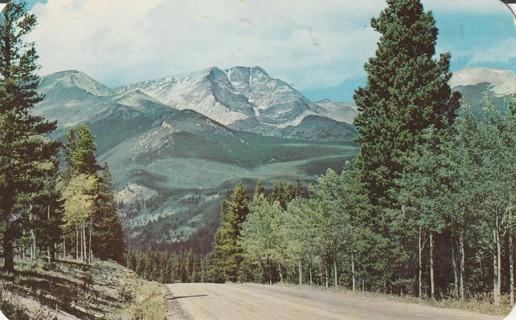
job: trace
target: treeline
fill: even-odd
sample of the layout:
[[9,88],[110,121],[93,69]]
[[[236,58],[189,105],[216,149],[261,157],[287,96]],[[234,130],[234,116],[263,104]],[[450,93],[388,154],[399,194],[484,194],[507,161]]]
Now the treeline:
[[[241,241],[244,236],[243,226],[248,219],[251,208],[259,201],[272,205],[275,208],[286,208],[287,204],[294,199],[302,196],[303,192],[303,187],[300,180],[298,179],[296,187],[287,182],[276,182],[268,198],[265,197],[265,190],[261,181],[258,182],[255,190],[254,197],[255,201],[250,204],[248,192],[244,185],[240,183],[235,187],[231,195],[231,201],[227,200],[223,201],[221,207],[221,224],[216,233],[212,248],[206,258],[208,267],[207,280],[212,282],[239,281],[248,281],[252,278],[249,274],[251,271],[247,263],[245,252],[246,247]],[[254,230],[258,233],[273,236],[273,226],[262,226],[266,229]],[[265,239],[266,244],[258,250],[263,249],[263,254],[268,255],[271,250],[269,239]],[[268,214],[273,215],[273,211]]]
[[[36,259],[44,257],[53,262],[57,256],[66,257],[70,255],[89,262],[93,256],[123,261],[124,238],[119,217],[116,211],[108,165],[98,165],[94,156],[95,146],[93,137],[86,126],[71,129],[64,144],[51,140],[50,135],[56,128],[56,122],[50,122],[31,113],[33,106],[44,98],[36,92],[40,80],[36,73],[39,67],[36,62],[38,57],[33,43],[27,42],[26,37],[36,25],[36,17],[26,10],[25,3],[14,1],[7,4],[0,15],[0,233],[5,271],[15,271],[14,260],[15,255]],[[59,161],[61,148],[64,150],[65,168],[61,173]]]
[[347,164],[340,175],[330,170],[310,187],[307,197],[286,196],[282,199],[264,195],[259,184],[251,202],[243,185],[238,184],[230,200],[222,203],[222,223],[215,236],[212,250],[206,259],[212,281],[252,281],[273,283],[279,281],[340,286],[357,289],[426,298],[489,299],[496,305],[500,305],[504,292],[514,304],[513,216],[516,192],[516,101],[508,96],[506,112],[495,110],[487,94],[483,112],[475,115],[448,86],[450,55],[445,53],[434,59],[437,30],[432,12],[425,12],[419,0],[391,0],[378,18],[372,18],[371,26],[381,34],[376,54],[365,66],[368,76],[367,86],[356,90],[354,98],[361,111],[355,122],[359,135],[360,150],[355,160]]
[[126,267],[136,272],[141,277],[150,281],[157,281],[163,283],[173,283],[180,282],[184,283],[205,282],[206,268],[205,259],[193,253],[193,248],[185,251],[181,250],[177,253],[152,251],[138,252],[131,251],[126,254]]
[[[185,242],[174,245],[164,244],[162,249],[168,250],[168,253],[159,250],[139,251],[132,251],[127,253],[125,257],[125,263],[128,268],[134,271],[144,279],[165,283],[184,282],[182,283],[196,282],[250,281],[252,279],[240,275],[240,263],[244,260],[242,247],[235,235],[239,233],[240,226],[249,212],[249,201],[248,190],[240,182],[231,193],[231,201],[225,199],[222,204],[222,226],[218,229],[212,252],[207,255],[195,254],[194,247]],[[267,198],[270,202],[285,206],[294,199],[306,195],[306,190],[298,179],[295,186],[290,183],[281,181],[275,183]],[[256,187],[256,193],[264,197],[266,192],[260,180]]]
[[[370,204],[358,169],[349,162],[340,175],[331,170],[318,178],[318,183],[309,187],[307,197],[291,196],[282,204],[270,195],[266,196],[259,183],[251,201],[241,183],[234,189],[231,202],[225,201],[222,206],[222,224],[216,234],[212,250],[207,258],[206,280],[216,282],[233,281],[271,283],[287,281],[293,283],[329,286],[343,286],[348,288],[431,298],[455,297],[462,299],[489,297],[499,299],[502,291],[510,294],[513,287],[512,221],[515,169],[515,102],[508,99],[509,109],[506,113],[497,112],[489,103],[480,119],[466,109],[446,133],[430,129],[425,131],[426,143],[419,146],[406,161],[410,169],[396,181],[400,188],[396,198],[401,205],[398,209],[385,209],[383,220],[374,217],[375,207]],[[388,229],[389,234],[373,230],[381,226]],[[244,214],[241,219],[234,218],[237,212]]]

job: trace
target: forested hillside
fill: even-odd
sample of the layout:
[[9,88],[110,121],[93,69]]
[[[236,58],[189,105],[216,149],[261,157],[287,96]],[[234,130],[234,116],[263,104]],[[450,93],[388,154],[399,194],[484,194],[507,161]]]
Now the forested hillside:
[[[368,82],[354,91],[355,106],[324,100],[313,104],[286,82],[272,78],[260,67],[211,68],[195,73],[111,89],[76,71],[61,72],[39,79],[36,46],[26,38],[38,23],[35,15],[26,10],[24,2],[10,1],[0,15],[0,232],[2,267],[0,274],[0,306],[14,317],[28,317],[24,309],[6,299],[35,299],[46,307],[30,316],[52,317],[54,307],[84,319],[128,316],[117,312],[135,302],[134,318],[142,318],[154,308],[161,314],[164,302],[157,284],[145,298],[137,289],[149,285],[118,264],[124,264],[142,278],[163,282],[224,282],[287,283],[365,291],[437,301],[442,300],[483,302],[501,310],[514,304],[514,220],[516,193],[516,103],[512,73],[490,72],[496,87],[479,81],[478,71],[461,72],[454,83],[450,69],[451,53],[436,53],[438,31],[433,13],[425,10],[420,0],[387,0],[387,6],[370,24],[380,36],[375,54],[364,66]],[[45,114],[67,121],[49,121]],[[455,92],[451,84],[462,83]],[[145,309],[137,304],[151,302]]]
[[355,122],[359,135],[360,150],[354,161],[343,163],[342,173],[329,170],[304,192],[302,187],[280,182],[267,192],[259,182],[252,197],[241,182],[235,187],[230,198],[221,204],[221,224],[214,238],[212,250],[200,265],[205,281],[250,281],[265,283],[287,282],[330,286],[400,295],[408,295],[431,300],[455,299],[489,302],[496,306],[514,304],[514,266],[513,229],[516,191],[516,102],[512,96],[506,96],[503,111],[494,105],[489,93],[485,92],[481,110],[472,110],[450,86],[450,53],[434,57],[438,31],[432,13],[424,11],[419,0],[393,0],[370,25],[382,35],[376,53],[365,66],[368,76],[367,86],[356,89],[354,97],[360,112]]

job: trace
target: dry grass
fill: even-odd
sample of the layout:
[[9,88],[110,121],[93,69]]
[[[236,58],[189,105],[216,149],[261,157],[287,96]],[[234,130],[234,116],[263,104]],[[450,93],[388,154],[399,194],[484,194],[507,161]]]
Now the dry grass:
[[164,285],[154,282],[150,282],[139,279],[135,279],[125,287],[120,288],[121,295],[125,297],[127,301],[127,304],[125,308],[111,318],[112,319],[149,320],[162,320],[166,318],[167,307],[164,295]]
[[[95,261],[89,265],[72,260],[60,261],[55,263],[31,262],[27,260],[17,260],[15,273],[0,273],[0,291],[4,298],[0,298],[0,303],[4,303],[3,307],[20,315],[12,319],[28,319],[98,319],[128,320],[145,319],[164,319],[166,312],[166,303],[161,284],[147,282],[138,278],[135,273],[113,262],[103,261]],[[9,303],[3,301],[7,296]]]
[[416,297],[405,295],[406,296],[391,295],[382,293],[370,292],[363,292],[358,290],[354,291],[341,287],[336,288],[332,287],[327,288],[323,286],[295,285],[283,284],[285,285],[298,287],[304,290],[312,290],[352,295],[362,297],[400,302],[404,303],[419,304],[427,305],[442,308],[447,308],[471,311],[491,315],[506,315],[510,313],[511,309],[508,296],[503,296],[501,306],[494,306],[488,297],[483,299],[459,301],[451,298],[436,300],[424,299],[420,299]]

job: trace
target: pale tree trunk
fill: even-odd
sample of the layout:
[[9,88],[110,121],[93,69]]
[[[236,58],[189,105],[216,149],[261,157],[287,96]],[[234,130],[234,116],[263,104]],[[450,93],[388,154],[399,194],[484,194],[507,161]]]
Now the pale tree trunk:
[[499,256],[501,251],[500,248],[498,230],[497,231],[498,224],[498,220],[496,217],[496,223],[495,228],[492,230],[493,234],[493,243],[494,247],[493,254],[493,291],[494,305],[498,306],[500,303],[501,288],[500,287],[501,283],[500,274],[499,270],[500,270],[499,262],[500,262]]
[[302,285],[303,283],[303,272],[302,261],[300,257],[298,260],[298,264],[299,280],[299,285]]
[[459,282],[458,278],[459,278],[458,274],[457,259],[455,249],[455,242],[452,237],[450,240],[451,253],[452,257],[451,258],[452,266],[454,277],[454,285],[453,294],[456,300],[457,299],[459,298]]
[[76,226],[76,260],[79,260],[79,233],[78,226]]
[[83,222],[81,233],[82,253],[82,261],[86,261],[87,259],[86,242],[86,237],[85,226]]
[[281,263],[278,263],[278,268],[280,279],[280,284],[284,283],[283,282],[283,275],[281,265]]
[[337,260],[335,256],[334,261],[334,287],[337,288],[338,286],[338,271]]
[[420,301],[422,297],[422,249],[423,251],[422,244],[422,232],[421,227],[419,227],[418,236],[418,297]]
[[460,300],[464,302],[465,296],[465,291],[464,287],[465,277],[465,256],[464,241],[464,237],[462,229],[461,228],[459,235],[459,253],[460,259],[459,286]]
[[327,264],[325,264],[325,287],[328,288],[329,288],[328,269]]
[[88,263],[91,263],[92,261],[92,246],[91,248],[92,242],[92,218],[90,214],[90,218],[89,235],[89,245],[88,250]]
[[433,234],[434,233],[430,232],[429,239],[429,254],[430,274],[430,297],[432,301],[435,297],[435,285],[434,278],[433,249]]
[[36,238],[35,233],[33,229],[31,229],[30,232],[31,243],[30,244],[30,258],[32,262],[36,257]]
[[354,253],[352,250],[351,255],[351,263],[352,281],[352,290],[355,291],[356,289],[355,269],[354,262]]

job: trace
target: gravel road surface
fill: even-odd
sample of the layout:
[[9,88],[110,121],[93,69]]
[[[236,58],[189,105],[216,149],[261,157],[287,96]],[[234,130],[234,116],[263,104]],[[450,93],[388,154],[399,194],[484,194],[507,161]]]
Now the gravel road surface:
[[469,319],[480,320],[503,319],[503,316],[490,316],[472,312],[396,302],[384,300],[380,298],[371,298],[342,293],[322,292],[305,288],[248,284],[169,284],[171,294],[167,296],[170,308],[169,319],[199,320],[238,319],[260,320],[283,319],[343,319],[347,320],[356,319],[404,319],[441,320]]

